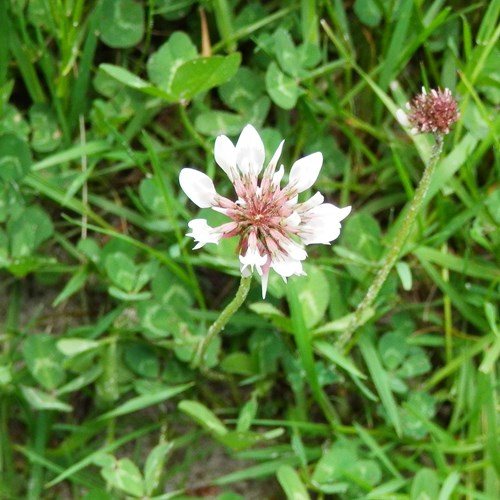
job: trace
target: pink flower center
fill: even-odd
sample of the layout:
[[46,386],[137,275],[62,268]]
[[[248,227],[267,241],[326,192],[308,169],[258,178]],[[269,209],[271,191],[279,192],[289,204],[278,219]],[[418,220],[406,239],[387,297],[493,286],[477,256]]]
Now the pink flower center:
[[279,248],[284,251],[276,238],[280,235],[285,236],[293,232],[286,226],[285,221],[293,212],[291,208],[287,206],[288,197],[285,191],[278,188],[274,189],[267,184],[267,191],[258,194],[253,187],[245,190],[244,195],[239,197],[245,201],[241,204],[235,203],[225,214],[239,225],[229,236],[237,234],[242,237],[238,247],[244,255],[248,248],[249,238],[252,233],[255,237],[260,253],[270,255],[272,249]]

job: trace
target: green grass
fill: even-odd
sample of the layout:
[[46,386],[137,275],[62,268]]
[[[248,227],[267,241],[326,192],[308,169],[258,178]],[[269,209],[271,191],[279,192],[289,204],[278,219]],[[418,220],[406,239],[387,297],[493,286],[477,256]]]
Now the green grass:
[[[208,491],[215,498],[495,499],[500,489],[499,357],[500,241],[499,0],[477,3],[436,1],[270,2],[133,0],[12,2],[0,2],[0,283],[0,499],[202,498]],[[237,292],[240,270],[233,240],[194,251],[186,224],[200,212],[179,189],[178,174],[187,165],[211,175],[219,192],[232,198],[232,187],[213,159],[214,140],[221,132],[235,141],[246,123],[252,123],[264,137],[268,160],[281,140],[286,140],[281,160],[287,172],[295,159],[320,150],[325,163],[315,187],[333,204],[354,206],[333,246],[308,246],[307,277],[292,277],[287,285],[272,275],[265,302],[255,279],[246,301],[208,348],[201,366],[192,363],[199,341]],[[444,141],[444,149],[423,204],[394,269],[345,346],[339,344],[401,225],[431,152],[433,136],[413,136],[398,124],[394,113],[422,88],[449,87],[458,100],[461,118]],[[204,209],[199,216],[219,221]]]

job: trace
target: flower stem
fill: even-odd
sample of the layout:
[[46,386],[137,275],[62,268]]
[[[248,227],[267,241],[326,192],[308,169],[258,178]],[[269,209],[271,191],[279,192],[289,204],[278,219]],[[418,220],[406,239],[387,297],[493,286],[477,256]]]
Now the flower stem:
[[203,364],[206,351],[211,342],[224,327],[230,319],[237,311],[241,307],[247,296],[250,288],[252,276],[251,275],[247,277],[242,276],[239,287],[234,298],[226,307],[210,327],[206,335],[200,341],[194,354],[192,363],[193,367],[197,367]]
[[188,132],[191,136],[203,149],[209,153],[212,153],[210,148],[199,133],[195,129],[189,118],[186,110],[186,106],[181,102],[178,107],[180,119]]
[[443,146],[443,135],[436,134],[431,156],[425,168],[421,179],[414,196],[410,203],[405,217],[398,232],[391,243],[389,249],[375,278],[362,301],[358,306],[353,316],[349,326],[338,339],[337,344],[340,347],[345,346],[350,340],[353,334],[362,324],[368,310],[378,295],[390,272],[396,263],[400,253],[413,225],[421,207],[430,184],[432,177],[434,171],[442,152]]

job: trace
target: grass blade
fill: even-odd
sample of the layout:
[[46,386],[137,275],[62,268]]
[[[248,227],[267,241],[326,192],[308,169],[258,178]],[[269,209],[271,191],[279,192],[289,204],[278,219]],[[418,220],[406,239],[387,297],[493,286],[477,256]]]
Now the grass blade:
[[370,373],[372,379],[388,417],[397,433],[400,436],[402,432],[402,426],[398,407],[389,384],[389,380],[388,375],[382,364],[373,342],[373,335],[365,330],[358,338],[358,343],[361,353]]

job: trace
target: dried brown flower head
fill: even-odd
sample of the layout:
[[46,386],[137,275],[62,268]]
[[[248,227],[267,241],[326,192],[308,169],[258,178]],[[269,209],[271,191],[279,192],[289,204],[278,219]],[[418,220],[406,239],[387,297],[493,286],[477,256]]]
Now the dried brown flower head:
[[414,97],[412,101],[406,104],[407,113],[400,109],[397,112],[397,117],[401,124],[412,127],[412,133],[422,133],[449,134],[451,126],[460,118],[457,102],[447,87],[444,91],[432,89],[428,94],[423,87],[422,92]]

